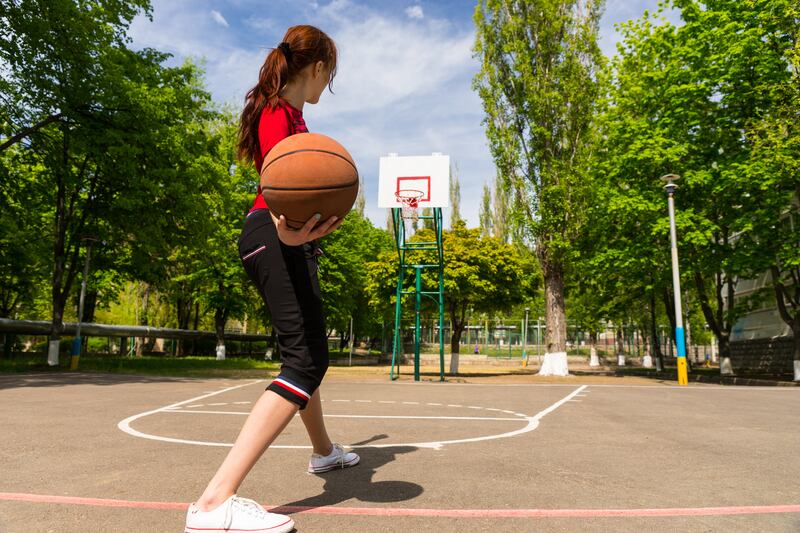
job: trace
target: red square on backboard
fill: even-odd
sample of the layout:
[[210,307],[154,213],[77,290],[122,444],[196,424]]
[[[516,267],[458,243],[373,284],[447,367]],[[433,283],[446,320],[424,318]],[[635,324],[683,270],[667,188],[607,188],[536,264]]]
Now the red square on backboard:
[[424,195],[418,200],[421,202],[425,202],[430,201],[431,196],[430,185],[431,176],[408,176],[406,177],[396,177],[397,185],[396,192],[403,190],[414,190],[421,191]]

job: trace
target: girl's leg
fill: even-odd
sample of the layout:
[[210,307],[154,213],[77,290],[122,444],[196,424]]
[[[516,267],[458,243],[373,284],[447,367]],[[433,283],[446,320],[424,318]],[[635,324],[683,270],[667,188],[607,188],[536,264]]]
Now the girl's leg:
[[306,408],[299,413],[305,426],[312,444],[314,453],[325,456],[331,453],[332,447],[332,443],[325,428],[319,388],[313,394],[307,404]]
[[292,419],[298,409],[298,405],[267,389],[259,398],[245,422],[231,450],[196,504],[204,512],[216,507],[236,492],[247,474],[259,458]]

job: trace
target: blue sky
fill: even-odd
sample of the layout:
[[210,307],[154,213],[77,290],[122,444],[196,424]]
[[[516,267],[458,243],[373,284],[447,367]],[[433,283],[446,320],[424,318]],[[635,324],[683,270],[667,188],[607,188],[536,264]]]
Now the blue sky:
[[[216,101],[241,106],[245,93],[257,81],[257,73],[269,49],[279,43],[287,27],[297,24],[311,24],[321,28],[336,41],[340,53],[339,72],[333,84],[335,95],[325,91],[318,105],[306,105],[303,112],[310,130],[326,134],[339,140],[353,154],[365,183],[366,214],[377,226],[385,225],[385,211],[377,207],[378,158],[392,151],[404,155],[424,155],[433,152],[447,153],[458,167],[461,190],[461,214],[471,226],[477,226],[483,184],[494,179],[495,171],[481,122],[484,115],[479,97],[471,90],[471,82],[479,67],[471,52],[474,41],[472,18],[475,2],[464,0],[416,1],[362,0],[153,0],[153,21],[138,16],[130,28],[134,48],[149,46],[173,54],[179,63],[186,57],[202,59],[206,73],[206,84]],[[647,9],[655,11],[657,0],[608,0],[601,24],[601,47],[607,55],[613,54],[618,37],[613,24],[640,16]]]

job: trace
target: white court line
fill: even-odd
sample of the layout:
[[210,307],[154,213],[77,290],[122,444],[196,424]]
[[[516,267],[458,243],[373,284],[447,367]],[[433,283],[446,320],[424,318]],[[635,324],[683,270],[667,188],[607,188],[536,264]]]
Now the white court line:
[[[586,389],[588,385],[582,385],[563,398],[531,417],[522,417],[513,420],[527,421],[527,425],[522,428],[505,433],[469,438],[439,441],[408,443],[378,444],[352,445],[347,448],[377,448],[410,447],[433,449],[440,449],[446,445],[478,442],[516,436],[533,431],[539,426],[539,421],[545,416],[558,408]],[[173,404],[157,409],[131,416],[117,425],[123,431],[137,437],[166,442],[217,447],[232,447],[233,443],[205,442],[146,434],[130,428],[131,422],[148,415],[166,411],[176,412],[175,407],[207,397],[202,396]],[[272,445],[271,448],[280,449],[310,449],[313,447],[306,445]],[[259,380],[254,382],[218,391],[212,394],[216,394],[263,381]]]
[[[517,421],[524,420],[528,416],[521,414],[516,417],[468,417],[446,416],[416,416],[394,415],[346,415],[324,414],[324,418],[348,418],[371,419],[409,419],[432,420],[467,420],[490,421]],[[174,409],[166,409],[161,412],[168,413],[203,414],[243,415],[249,415],[249,412],[224,411],[190,410]],[[299,414],[294,415],[299,417]]]
[[219,394],[258,383],[265,381],[263,380],[257,380],[245,384],[230,387],[209,393],[183,401],[174,403],[157,409],[137,414],[129,417],[118,423],[118,428],[124,432],[137,437],[154,440],[179,443],[186,443],[181,439],[174,439],[166,437],[151,435],[137,431],[130,427],[131,422],[143,417],[177,407],[186,404],[194,402]]
[[[667,385],[635,385],[613,384],[599,384],[587,383],[586,387],[666,389],[670,389],[694,391],[714,390],[719,391],[750,391],[754,390],[769,391],[789,391],[796,392],[800,390],[800,386],[756,386],[734,385],[720,385],[692,382],[689,386]],[[524,387],[564,387],[571,388],[579,385],[577,383],[512,383],[508,384],[498,383],[455,383],[447,382],[444,386],[449,387]],[[391,386],[410,386],[414,387],[435,386],[443,386],[441,382],[394,382]],[[361,381],[348,381],[347,384],[375,385],[377,382]]]

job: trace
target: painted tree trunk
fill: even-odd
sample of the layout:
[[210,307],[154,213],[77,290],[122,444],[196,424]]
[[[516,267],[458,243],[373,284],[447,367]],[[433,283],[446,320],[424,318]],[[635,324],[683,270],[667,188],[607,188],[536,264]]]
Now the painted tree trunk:
[[224,330],[227,319],[227,310],[223,308],[215,308],[215,330],[217,342],[216,349],[216,360],[225,360],[226,356],[226,348],[225,343]]
[[722,334],[717,336],[718,345],[720,362],[720,373],[723,375],[733,375],[734,372],[730,358],[731,352],[729,338],[729,332],[723,332]]
[[569,374],[568,369],[566,349],[566,320],[564,291],[563,268],[561,264],[551,262],[546,258],[547,251],[540,251],[540,261],[543,267],[545,291],[545,318],[546,322],[545,341],[545,355],[538,375],[550,376],[549,375],[565,376]]
[[648,368],[653,368],[653,359],[651,353],[651,344],[646,337],[644,340],[644,349],[645,351],[642,363],[643,367]]
[[618,327],[616,334],[616,349],[618,360],[617,362],[618,366],[626,366],[626,356],[625,351],[624,336],[623,332],[622,327]]
[[596,367],[600,366],[599,358],[597,351],[597,336],[598,336],[596,331],[591,331],[589,335],[590,349],[590,367]]

